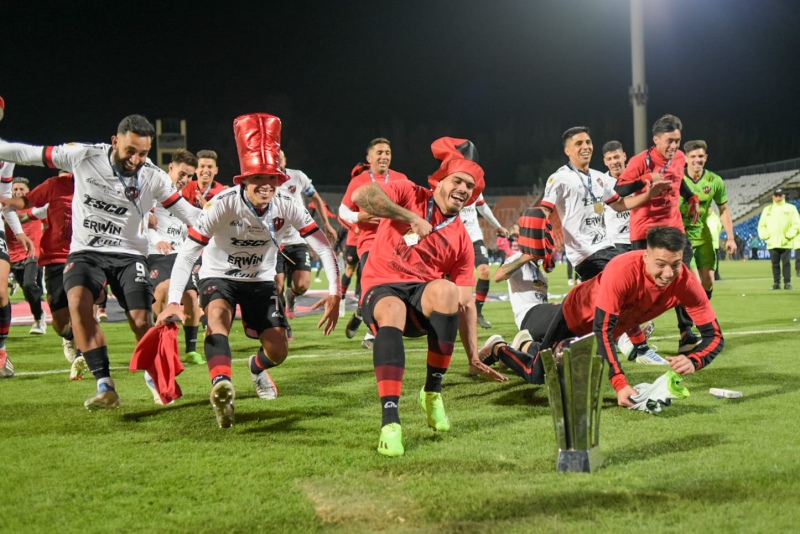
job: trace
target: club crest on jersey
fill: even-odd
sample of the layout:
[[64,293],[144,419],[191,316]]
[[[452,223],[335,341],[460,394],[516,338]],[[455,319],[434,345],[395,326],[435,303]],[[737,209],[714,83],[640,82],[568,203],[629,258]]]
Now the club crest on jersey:
[[297,189],[295,185],[292,185],[288,187],[289,192],[293,194],[295,193]]
[[604,186],[603,180],[602,179],[598,177],[599,178],[596,178],[599,185],[602,187]]
[[210,295],[216,291],[217,290],[217,286],[213,285],[210,285],[206,287],[203,292],[206,295]]
[[152,279],[156,279],[158,276],[159,271],[156,269],[150,271],[150,278]]
[[283,218],[277,217],[273,219],[273,223],[274,229],[275,231],[279,231],[284,225],[285,221]]
[[703,189],[704,194],[708,194],[712,191],[711,190],[710,186],[704,186]]

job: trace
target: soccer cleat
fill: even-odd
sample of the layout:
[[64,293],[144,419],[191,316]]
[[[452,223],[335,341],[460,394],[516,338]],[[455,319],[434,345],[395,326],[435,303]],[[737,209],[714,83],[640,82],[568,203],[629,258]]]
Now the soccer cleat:
[[382,427],[378,446],[377,450],[380,454],[391,457],[396,457],[404,454],[404,448],[402,442],[402,431],[400,423],[390,423]]
[[511,345],[511,347],[518,351],[522,351],[522,346],[525,342],[534,341],[528,329],[520,330],[513,339]]
[[669,365],[669,362],[658,354],[652,348],[648,348],[645,352],[637,355],[635,359],[637,363],[648,365]]
[[575,280],[573,279],[569,279],[568,282],[568,286],[574,286],[575,284]]
[[772,287],[773,290],[780,290],[780,284],[778,283],[774,283]]
[[14,365],[8,357],[7,353],[5,349],[0,349],[0,378],[9,378],[14,376],[14,372],[15,368]]
[[34,321],[29,331],[29,335],[44,335],[46,332],[46,324],[44,314],[42,316],[39,320],[34,319]]
[[146,370],[144,376],[146,386],[147,386],[153,396],[154,402],[159,405],[163,405],[163,401],[162,401],[153,381],[151,376]]
[[[257,393],[258,397],[265,400],[275,400],[278,396],[278,391],[275,384],[267,370],[263,370],[257,374],[251,373],[251,377]],[[248,369],[252,369],[254,360],[258,356],[254,354],[249,357],[248,362]]]
[[692,351],[701,341],[699,337],[694,334],[691,330],[685,330],[681,335],[679,343],[678,354],[686,354]]
[[229,428],[234,424],[235,414],[235,405],[234,407],[235,392],[230,380],[220,380],[217,384],[212,387],[210,394],[210,401],[214,410],[217,422],[220,428]]
[[793,287],[791,283],[786,283],[784,286],[784,290],[793,290]]
[[480,326],[485,329],[492,329],[492,325],[482,314],[478,314],[477,321]]
[[485,364],[489,366],[493,365],[499,360],[496,356],[492,354],[492,349],[496,344],[505,342],[502,336],[498,334],[496,334],[489,337],[479,351],[479,359]]
[[649,340],[653,333],[654,333],[655,327],[655,323],[651,320],[650,320],[640,326],[644,333],[647,340]]
[[435,392],[426,392],[423,387],[420,391],[418,402],[421,409],[427,413],[427,423],[429,427],[437,431],[445,432],[449,430],[451,425],[444,409],[441,393]]
[[288,341],[293,341],[295,340],[292,330],[291,325],[288,325],[286,330],[287,340]]
[[76,358],[72,361],[69,378],[72,381],[79,380],[83,380],[83,376],[89,371],[88,364],[87,364],[83,355],[76,355]]
[[108,320],[108,316],[105,307],[98,307],[96,318],[97,322],[104,322]]
[[362,348],[368,350],[372,350],[374,343],[375,337],[369,333],[367,333],[362,341],[362,345],[361,343]]
[[295,318],[296,312],[296,299],[294,293],[288,286],[284,291],[284,295],[286,304],[286,312],[287,318],[291,319]]
[[185,354],[182,360],[184,363],[188,363],[200,365],[205,363],[205,359],[202,354],[195,351],[190,351]]
[[362,317],[355,313],[349,321],[346,326],[345,334],[348,339],[352,339],[356,334],[362,322]]
[[77,355],[75,344],[74,340],[67,340],[66,338],[62,338],[62,345],[63,353],[68,362],[72,363],[75,359]]
[[322,281],[322,279],[320,277],[316,277],[314,281],[317,283],[321,283]]
[[12,296],[16,293],[18,285],[15,281],[11,280],[10,279],[8,284],[9,290],[9,295]]
[[90,411],[95,411],[105,409],[115,409],[119,407],[120,403],[120,398],[113,386],[105,383],[98,384],[98,391],[96,395],[86,400],[84,403],[85,408]]

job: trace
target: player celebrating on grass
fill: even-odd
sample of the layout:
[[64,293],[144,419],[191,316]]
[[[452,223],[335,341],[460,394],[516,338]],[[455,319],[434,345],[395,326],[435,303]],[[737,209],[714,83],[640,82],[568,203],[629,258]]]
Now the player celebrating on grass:
[[205,343],[205,352],[212,384],[210,398],[219,427],[226,428],[233,425],[235,412],[232,378],[232,354],[228,338],[237,307],[240,306],[245,335],[262,343],[260,349],[248,359],[248,364],[258,397],[266,400],[277,398],[277,390],[268,370],[284,362],[288,353],[286,330],[288,325],[275,283],[276,259],[281,240],[287,233],[289,225],[293,225],[321,258],[328,279],[330,295],[320,300],[312,308],[324,307],[324,314],[317,327],[324,326],[325,336],[333,331],[337,321],[340,296],[338,264],[332,248],[304,206],[278,191],[280,184],[289,179],[279,166],[280,118],[262,113],[239,116],[233,123],[241,171],[233,180],[236,186],[220,194],[207,204],[198,223],[189,230],[189,237],[179,251],[170,279],[169,303],[157,319],[160,325],[174,317],[183,320],[180,302],[195,261],[205,246],[203,264],[199,272],[201,303],[208,319]]
[[443,163],[429,179],[432,191],[405,179],[387,184],[369,183],[357,189],[352,198],[364,214],[384,218],[377,230],[370,260],[364,265],[361,302],[364,320],[374,334],[373,359],[382,409],[382,424],[378,452],[389,457],[405,454],[398,408],[405,368],[403,336],[416,337],[427,335],[428,344],[426,381],[418,396],[420,407],[426,412],[428,426],[437,431],[449,431],[450,422],[445,413],[441,394],[443,377],[450,364],[456,337],[459,332],[467,354],[471,371],[498,381],[506,379],[480,362],[477,347],[477,321],[472,289],[474,285],[474,259],[472,243],[458,214],[463,207],[476,201],[484,187],[484,172],[477,163],[477,152],[471,141],[446,137],[432,143],[433,155]]
[[74,176],[73,231],[69,257],[63,271],[73,331],[76,341],[97,381],[97,394],[85,401],[84,406],[90,410],[117,408],[121,404],[111,375],[106,337],[95,318],[94,307],[106,280],[126,313],[129,324],[137,339],[141,339],[152,325],[152,291],[147,270],[146,256],[148,243],[147,228],[149,212],[159,201],[189,225],[200,213],[185,201],[175,189],[167,174],[147,159],[155,132],[154,126],[141,115],[130,115],[121,120],[111,144],[83,144],[73,143],[56,146],[36,146],[0,141],[0,159],[27,165],[49,166],[71,172]]
[[700,343],[687,354],[667,358],[672,369],[682,375],[690,374],[709,365],[723,348],[724,343],[720,327],[715,314],[696,276],[683,266],[682,259],[686,238],[681,230],[667,226],[650,228],[647,235],[647,249],[628,252],[614,258],[598,276],[575,287],[560,305],[539,305],[534,307],[528,320],[543,326],[542,342],[525,341],[510,349],[502,338],[484,346],[484,362],[490,364],[503,357],[500,353],[509,353],[521,363],[514,369],[530,383],[541,383],[545,373],[539,354],[541,350],[552,349],[560,342],[592,333],[597,337],[598,351],[609,363],[609,380],[617,393],[618,405],[630,408],[635,403],[630,399],[639,393],[627,383],[613,340],[632,327],[649,320],[678,305],[683,305],[697,321],[701,336]]

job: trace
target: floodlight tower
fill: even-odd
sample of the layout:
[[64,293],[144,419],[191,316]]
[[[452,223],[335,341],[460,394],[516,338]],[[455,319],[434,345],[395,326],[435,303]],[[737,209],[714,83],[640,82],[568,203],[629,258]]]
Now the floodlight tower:
[[648,90],[645,80],[645,60],[644,41],[643,0],[630,0],[631,30],[632,80],[632,84],[629,89],[630,102],[633,108],[634,140],[634,153],[639,153],[647,149],[647,114],[646,109]]

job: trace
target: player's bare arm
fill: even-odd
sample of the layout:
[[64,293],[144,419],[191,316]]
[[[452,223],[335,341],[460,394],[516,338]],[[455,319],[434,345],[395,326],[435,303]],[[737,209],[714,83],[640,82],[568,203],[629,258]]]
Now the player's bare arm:
[[353,201],[363,210],[373,215],[381,217],[388,218],[410,224],[416,234],[423,238],[430,234],[431,226],[425,219],[393,202],[383,191],[379,185],[373,183],[360,186],[353,194]]
[[512,274],[526,264],[535,259],[534,256],[527,254],[522,254],[520,257],[503,265],[495,272],[494,279],[495,282],[501,282],[506,280],[511,277]]

